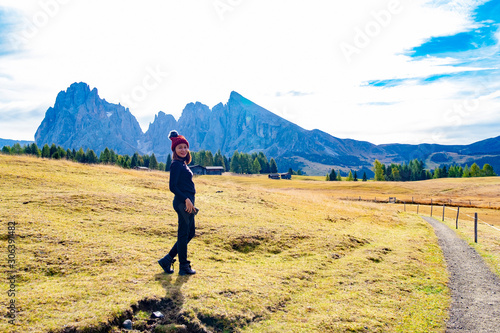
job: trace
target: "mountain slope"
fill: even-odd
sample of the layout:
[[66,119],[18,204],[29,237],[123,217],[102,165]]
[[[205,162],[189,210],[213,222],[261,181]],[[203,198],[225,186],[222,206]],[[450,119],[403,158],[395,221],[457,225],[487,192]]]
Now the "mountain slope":
[[48,109],[43,120],[35,134],[35,140],[38,146],[54,143],[65,148],[85,149],[89,148],[99,152],[107,147],[123,154],[134,154],[143,136],[142,131],[136,119],[129,111],[122,106],[109,103],[99,97],[97,89],[90,90],[87,84],[81,82],[72,84],[65,92],[61,91],[58,95],[54,106]]
[[95,88],[91,91],[86,83],[74,83],[65,91],[59,92],[54,106],[47,110],[45,117],[35,135],[36,143],[40,146],[54,143],[67,148],[90,148],[98,153],[106,147],[110,148],[121,154],[132,154],[137,151],[142,154],[154,152],[158,160],[164,161],[171,152],[168,134],[173,128],[188,138],[191,150],[196,151],[203,149],[215,152],[219,150],[229,158],[236,151],[248,153],[263,151],[268,157],[276,158],[281,171],[301,168],[309,174],[326,174],[332,167],[345,173],[352,169],[361,172],[366,172],[368,176],[372,175],[371,167],[376,158],[384,164],[408,162],[413,159],[425,160],[427,167],[433,168],[442,164],[471,164],[475,162],[481,165],[488,163],[492,165],[496,171],[500,173],[500,137],[488,139],[469,145],[448,145],[426,144],[415,145],[397,144],[375,145],[371,143],[349,139],[340,139],[319,130],[306,130],[291,122],[280,117],[233,91],[226,105],[220,103],[211,108],[199,102],[187,104],[178,121],[172,116],[160,111],[145,133],[142,132],[137,121],[130,111],[122,106],[109,103],[99,97]]

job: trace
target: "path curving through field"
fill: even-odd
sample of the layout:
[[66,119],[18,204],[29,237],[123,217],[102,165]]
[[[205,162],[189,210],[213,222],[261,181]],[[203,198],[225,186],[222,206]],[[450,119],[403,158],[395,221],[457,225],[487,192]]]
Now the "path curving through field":
[[458,237],[454,231],[444,224],[430,217],[421,217],[432,225],[439,240],[446,262],[450,277],[448,285],[451,291],[452,300],[450,311],[450,317],[447,323],[446,333],[471,332],[477,333],[484,332],[500,332],[500,279],[488,268],[479,254],[463,240]]

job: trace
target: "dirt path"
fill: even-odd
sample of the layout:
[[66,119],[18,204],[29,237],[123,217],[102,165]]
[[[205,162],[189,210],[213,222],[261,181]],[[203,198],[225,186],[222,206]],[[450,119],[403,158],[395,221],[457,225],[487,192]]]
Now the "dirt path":
[[452,300],[449,319],[446,330],[447,333],[464,332],[500,332],[500,280],[486,265],[480,255],[463,240],[458,237],[454,231],[444,224],[431,217],[421,217],[432,225],[439,240],[439,244],[443,251],[450,277],[448,285],[451,291]]

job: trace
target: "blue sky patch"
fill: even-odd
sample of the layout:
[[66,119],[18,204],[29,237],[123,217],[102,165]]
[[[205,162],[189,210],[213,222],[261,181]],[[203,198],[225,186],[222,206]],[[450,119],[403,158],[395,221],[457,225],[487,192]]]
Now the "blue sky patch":
[[461,52],[478,49],[494,45],[498,42],[495,36],[496,31],[499,29],[500,17],[500,1],[496,0],[492,0],[477,7],[472,16],[475,22],[480,25],[478,28],[449,36],[439,36],[433,37],[421,45],[410,50],[409,55],[413,57],[420,57],[430,55],[436,56],[440,55],[445,56],[455,52]]
[[369,86],[378,87],[395,87],[400,85],[409,79],[387,79],[385,80],[371,80],[367,82],[368,87]]
[[17,14],[15,11],[0,7],[0,56],[10,54],[16,52],[18,43],[14,43],[14,38],[12,34],[15,30],[18,25],[16,20]]

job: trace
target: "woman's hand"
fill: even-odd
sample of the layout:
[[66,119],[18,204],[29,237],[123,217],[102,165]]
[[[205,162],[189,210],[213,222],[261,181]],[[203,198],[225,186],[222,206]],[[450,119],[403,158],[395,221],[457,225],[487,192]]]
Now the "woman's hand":
[[186,209],[184,210],[190,214],[192,214],[194,211],[194,206],[190,199],[188,197],[185,201]]

